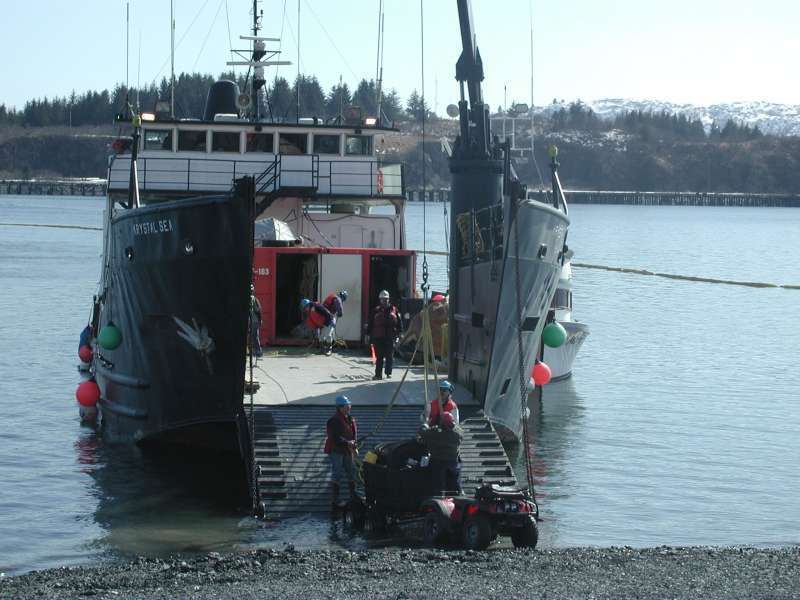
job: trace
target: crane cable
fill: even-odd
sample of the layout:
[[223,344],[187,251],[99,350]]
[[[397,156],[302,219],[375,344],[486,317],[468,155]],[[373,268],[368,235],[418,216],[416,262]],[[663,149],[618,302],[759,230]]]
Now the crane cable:
[[420,109],[421,113],[422,137],[421,146],[422,176],[423,216],[423,248],[422,281],[421,287],[423,294],[423,301],[427,306],[429,285],[428,281],[429,275],[427,257],[427,247],[426,243],[427,235],[427,225],[426,210],[427,206],[426,181],[425,145],[426,115],[424,65],[424,23],[423,0],[420,0],[420,31],[421,53],[421,105]]

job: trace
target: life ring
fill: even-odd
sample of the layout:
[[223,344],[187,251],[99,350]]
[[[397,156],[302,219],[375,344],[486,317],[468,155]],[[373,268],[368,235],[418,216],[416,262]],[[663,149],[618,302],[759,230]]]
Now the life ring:
[[377,192],[378,194],[382,194],[384,189],[384,176],[382,170],[379,169],[377,172]]

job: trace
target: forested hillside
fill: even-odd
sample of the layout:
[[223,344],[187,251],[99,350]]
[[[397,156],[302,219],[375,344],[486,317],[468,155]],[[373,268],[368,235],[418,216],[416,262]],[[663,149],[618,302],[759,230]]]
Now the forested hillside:
[[[629,111],[604,120],[580,102],[536,115],[534,145],[540,173],[546,178],[547,147],[554,143],[559,146],[563,180],[569,188],[648,191],[669,190],[800,193],[800,137],[765,135],[758,129],[731,120],[704,128],[702,121],[664,112]],[[0,104],[0,178],[27,178],[37,176],[103,177],[110,144],[119,129],[113,125],[114,115],[124,110],[126,103],[150,112],[158,99],[170,97],[167,79],[138,92],[119,86],[111,90],[91,91],[62,98],[29,100],[19,111]],[[427,186],[449,187],[449,174],[441,140],[453,140],[457,132],[457,121],[437,117],[414,91],[403,101],[396,90],[383,91],[382,112],[401,132],[385,138],[383,159],[406,161],[409,187],[421,187],[423,147],[426,164]],[[376,82],[362,79],[353,89],[343,82],[324,92],[315,76],[304,76],[291,83],[280,77],[269,84],[262,112],[276,121],[295,122],[299,95],[300,115],[332,119],[353,103],[361,107],[365,114],[376,114]],[[215,77],[198,74],[181,74],[176,84],[176,117],[200,117],[208,90]],[[541,180],[529,153],[515,160],[521,178],[534,186]],[[530,148],[530,129],[516,130],[515,146]],[[516,115],[494,114],[494,134],[501,134],[500,119]],[[424,113],[427,119],[425,145],[421,144],[421,120]]]

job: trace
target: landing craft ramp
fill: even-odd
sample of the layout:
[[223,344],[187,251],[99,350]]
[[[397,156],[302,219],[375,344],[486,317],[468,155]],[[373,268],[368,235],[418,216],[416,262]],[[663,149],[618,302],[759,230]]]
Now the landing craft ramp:
[[[267,517],[278,518],[328,512],[330,508],[330,470],[327,458],[323,452],[326,422],[334,412],[334,397],[343,393],[350,397],[359,427],[359,437],[375,431],[385,414],[383,426],[363,444],[361,454],[379,443],[413,438],[419,428],[424,401],[424,373],[420,367],[412,367],[389,414],[385,411],[406,367],[405,363],[396,363],[393,379],[371,382],[372,366],[369,358],[349,353],[328,357],[304,353],[289,352],[261,358],[253,377],[261,386],[252,399],[255,432],[253,445],[259,497]],[[483,482],[495,482],[509,485],[517,483],[506,454],[491,424],[480,414],[478,405],[462,388],[456,394],[465,436],[461,449],[462,461],[462,481],[465,493],[470,494]],[[249,396],[245,395],[245,405],[249,408]]]

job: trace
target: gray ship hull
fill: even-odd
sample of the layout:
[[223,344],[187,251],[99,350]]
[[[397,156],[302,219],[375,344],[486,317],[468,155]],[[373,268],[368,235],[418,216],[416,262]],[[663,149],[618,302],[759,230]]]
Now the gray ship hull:
[[[522,322],[522,361],[526,383],[538,352],[542,332],[550,305],[557,286],[562,263],[562,255],[569,222],[565,214],[549,205],[533,200],[521,200],[519,206],[519,277],[517,279],[515,230],[506,200],[504,218],[506,243],[501,257],[459,267],[453,319],[456,350],[454,377],[470,389],[475,397],[483,400],[485,414],[506,437],[520,439],[522,430],[523,394],[527,397],[527,388],[523,391],[520,384],[517,332],[518,322]],[[521,320],[517,312],[517,281],[519,281]]]

